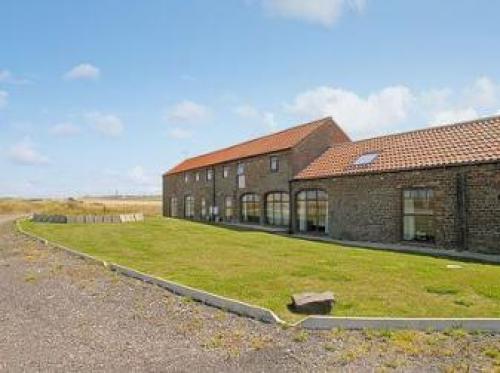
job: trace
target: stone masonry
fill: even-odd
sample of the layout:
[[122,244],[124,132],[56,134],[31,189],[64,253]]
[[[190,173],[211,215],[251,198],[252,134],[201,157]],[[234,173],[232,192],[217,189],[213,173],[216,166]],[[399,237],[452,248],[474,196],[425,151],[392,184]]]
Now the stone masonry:
[[[402,241],[402,193],[405,188],[424,187],[433,189],[435,198],[434,222],[436,229],[436,238],[434,246],[440,248],[464,250],[500,254],[500,162],[492,164],[461,166],[398,172],[363,175],[311,180],[296,181],[292,182],[292,196],[302,190],[318,188],[328,192],[328,231],[332,238],[342,240],[365,241],[396,243]],[[292,222],[295,222],[295,209],[292,205]]]
[[[352,143],[332,120],[318,126],[290,148],[213,164],[200,168],[189,168],[183,172],[166,173],[163,177],[163,216],[170,216],[170,203],[172,196],[177,198],[176,217],[183,218],[185,209],[185,196],[192,196],[194,200],[194,220],[227,221],[225,214],[225,197],[232,197],[233,222],[239,223],[241,214],[240,200],[243,195],[251,192],[260,198],[260,224],[265,224],[266,196],[272,192],[284,192],[289,194],[290,206],[290,232],[298,232],[296,214],[296,195],[301,191],[311,189],[323,190],[328,196],[327,234],[336,240],[398,243],[403,241],[403,193],[405,189],[424,188],[433,190],[433,214],[430,220],[434,229],[433,242],[415,242],[415,245],[496,254],[500,254],[500,162],[494,157],[484,157],[468,165],[431,166],[424,168],[406,170],[372,171],[356,174],[344,174],[301,178],[298,174],[312,163],[325,164],[316,160],[333,149],[351,149],[367,142]],[[493,128],[485,127],[488,131],[473,122],[470,126],[485,135],[478,149],[496,149]],[[245,187],[240,188],[238,184],[237,171],[239,163],[244,164]],[[279,159],[279,171],[273,172],[270,168],[271,156]],[[416,159],[402,146],[400,150],[404,161]],[[387,137],[388,141],[406,136],[419,136],[422,132],[412,132],[398,137]],[[325,163],[331,164],[346,155],[339,153]],[[461,132],[454,131],[446,141],[452,142]],[[455,148],[440,155],[457,154]],[[206,215],[202,217],[202,203],[204,199]],[[451,132],[456,127],[445,127],[441,130]],[[208,170],[214,175],[211,180],[206,179]],[[432,153],[437,149],[434,145],[428,151]],[[225,167],[229,173],[224,177]],[[420,147],[414,146],[413,152]]]
[[[201,220],[201,200],[205,198],[207,213],[210,206],[217,206],[219,210],[218,218],[224,219],[224,203],[226,195],[233,197],[233,210],[234,217],[233,222],[239,222],[241,196],[248,193],[254,193],[259,195],[261,203],[261,223],[265,222],[264,215],[264,206],[265,196],[270,192],[289,192],[290,181],[295,174],[326,150],[330,146],[337,130],[332,125],[323,125],[299,143],[297,147],[288,150],[266,154],[198,169],[191,170],[187,172],[163,176],[163,216],[169,216],[170,198],[175,195],[178,202],[177,217],[183,217],[184,209],[184,196],[193,195],[195,203],[194,219]],[[238,188],[237,179],[237,168],[239,163],[243,163],[245,170],[245,188]],[[279,161],[279,171],[275,172],[270,172],[270,160],[271,156],[277,156]],[[213,180],[207,180],[207,169],[213,170]],[[227,178],[223,177],[223,167],[228,167],[229,173]],[[196,181],[196,173],[199,173],[199,181]],[[187,183],[185,179],[186,173],[188,177]]]

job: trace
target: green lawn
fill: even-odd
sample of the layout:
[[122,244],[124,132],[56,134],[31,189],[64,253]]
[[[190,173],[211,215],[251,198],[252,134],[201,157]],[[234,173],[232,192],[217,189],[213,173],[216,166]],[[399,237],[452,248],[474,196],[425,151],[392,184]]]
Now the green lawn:
[[[48,239],[97,257],[133,268],[143,272],[222,295],[269,308],[286,320],[295,320],[300,317],[290,313],[286,306],[293,292],[333,290],[337,300],[333,313],[337,315],[366,316],[500,317],[500,266],[471,263],[413,255],[344,247],[332,244],[312,242],[252,231],[241,231],[178,220],[156,217],[149,218],[143,223],[115,225],[64,225],[23,222],[24,228]],[[448,269],[447,264],[461,264],[461,269]]]

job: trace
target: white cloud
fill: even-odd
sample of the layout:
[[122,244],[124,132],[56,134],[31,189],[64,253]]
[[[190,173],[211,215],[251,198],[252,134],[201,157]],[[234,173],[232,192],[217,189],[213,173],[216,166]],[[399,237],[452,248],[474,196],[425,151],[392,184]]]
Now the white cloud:
[[128,175],[130,180],[137,184],[144,185],[149,185],[152,183],[157,183],[157,182],[156,178],[155,178],[150,175],[146,174],[146,173],[145,169],[141,166],[136,166],[129,170]]
[[233,109],[234,113],[242,118],[251,120],[255,122],[255,124],[264,126],[266,130],[270,131],[275,130],[278,126],[277,122],[276,122],[274,113],[270,112],[260,111],[254,107],[250,105],[240,105]]
[[186,129],[175,127],[177,128],[173,128],[168,131],[168,136],[174,139],[180,140],[190,138],[192,135],[191,131],[185,130]]
[[103,135],[115,137],[121,135],[124,129],[123,121],[117,116],[112,114],[106,114],[98,112],[94,112],[86,115],[87,120],[92,127],[97,131]]
[[137,165],[128,171],[125,182],[139,188],[139,190],[135,189],[140,192],[145,193],[157,193],[161,190],[160,179],[157,173],[153,173],[146,170],[143,166]]
[[351,91],[339,88],[323,86],[302,93],[296,96],[292,104],[286,105],[287,110],[296,115],[309,119],[313,119],[325,116],[331,116],[352,135],[370,135],[380,132],[381,128],[392,126],[404,121],[407,117],[415,97],[408,87],[402,86],[395,86],[387,87],[366,97],[362,97]]
[[354,138],[365,137],[398,131],[420,125],[423,120],[433,126],[470,120],[495,113],[500,106],[499,87],[491,78],[483,76],[475,80],[469,85],[463,88],[455,90],[447,87],[443,88],[433,88],[419,92],[413,91],[405,86],[393,86],[384,88],[365,97],[351,91],[339,88],[326,86],[314,88],[297,95],[293,101],[285,106],[287,111],[303,119],[313,119],[325,116],[331,116]]
[[55,125],[50,128],[50,133],[56,136],[59,136],[64,137],[77,135],[81,133],[81,128],[71,123],[60,123]]
[[418,99],[423,109],[428,112],[433,112],[442,110],[450,106],[450,103],[454,95],[454,91],[449,88],[444,88],[440,89],[431,89],[423,92],[419,95]]
[[50,161],[47,157],[38,152],[33,143],[28,139],[26,139],[14,145],[8,150],[8,158],[15,163],[22,165],[41,165],[46,164]]
[[489,77],[483,76],[475,80],[475,81],[470,87],[466,88],[464,93],[465,101],[471,105],[486,108],[490,108],[494,107],[496,108],[499,103],[499,99],[498,94],[499,88]]
[[345,9],[357,12],[363,11],[366,4],[366,0],[277,0],[262,0],[263,7],[272,15],[301,20],[322,25],[326,27],[331,27],[339,18]]
[[203,105],[193,102],[194,101],[185,100],[174,105],[170,107],[167,111],[167,120],[172,122],[181,123],[197,123],[202,122],[208,120],[211,116],[211,112],[209,108]]
[[423,92],[420,97],[420,101],[422,105],[421,110],[427,113],[431,125],[439,125],[469,120],[487,115],[491,115],[500,105],[500,98],[498,95],[499,87],[493,80],[486,76],[482,76],[477,79],[471,84],[463,89],[457,91],[447,88],[439,90],[431,90]]
[[278,125],[275,119],[275,117],[274,113],[268,112],[264,112],[263,115],[263,122],[267,129],[271,131],[273,131],[277,129],[278,127]]
[[463,121],[471,120],[480,117],[479,113],[473,108],[467,108],[463,109],[453,109],[441,111],[436,113],[431,121],[431,125],[434,126],[446,124],[450,124]]
[[258,118],[260,115],[259,111],[254,107],[250,105],[239,105],[241,106],[237,106],[234,110],[235,114],[243,118],[249,118],[251,119]]
[[8,100],[8,93],[5,91],[1,91],[0,89],[0,109],[1,109],[7,106]]
[[20,84],[18,85],[24,84],[28,84],[31,82],[27,79],[15,77],[9,70],[2,69],[4,70],[0,70],[0,83],[15,84]]
[[0,82],[6,82],[12,79],[12,75],[10,71],[6,70],[0,70]]
[[87,63],[83,63],[73,67],[73,68],[64,74],[64,78],[68,80],[85,79],[98,79],[100,75],[100,69],[93,65]]

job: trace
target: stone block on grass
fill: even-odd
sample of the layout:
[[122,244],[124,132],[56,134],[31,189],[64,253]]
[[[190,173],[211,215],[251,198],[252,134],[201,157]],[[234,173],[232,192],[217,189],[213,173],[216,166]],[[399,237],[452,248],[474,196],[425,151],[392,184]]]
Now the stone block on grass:
[[334,296],[332,292],[315,293],[311,293],[304,293],[296,294],[292,295],[292,303],[290,307],[293,312],[305,314],[329,314],[335,301]]

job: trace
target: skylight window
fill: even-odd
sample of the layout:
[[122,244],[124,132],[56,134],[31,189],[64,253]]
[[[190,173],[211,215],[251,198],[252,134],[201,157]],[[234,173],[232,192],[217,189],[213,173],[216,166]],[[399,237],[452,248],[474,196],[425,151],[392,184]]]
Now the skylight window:
[[362,155],[359,157],[357,159],[354,163],[354,165],[367,165],[373,163],[377,158],[379,154],[377,153],[368,153],[363,155]]

